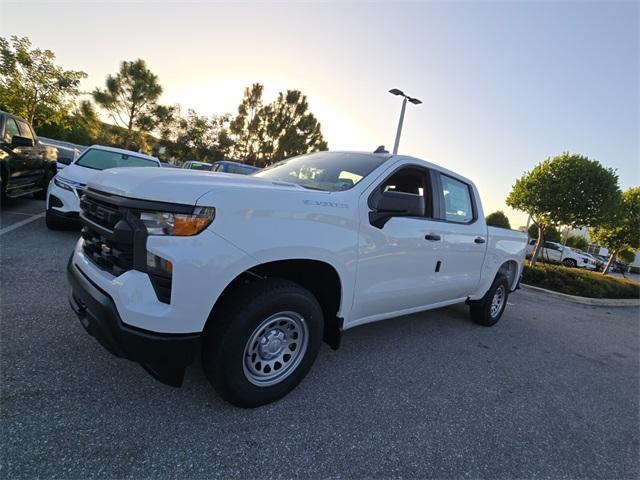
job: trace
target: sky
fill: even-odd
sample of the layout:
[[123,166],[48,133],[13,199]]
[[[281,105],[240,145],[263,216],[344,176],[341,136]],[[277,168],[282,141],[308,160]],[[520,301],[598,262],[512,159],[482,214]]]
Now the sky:
[[380,144],[392,150],[401,102],[387,91],[396,87],[424,101],[422,105],[408,105],[399,152],[429,160],[473,179],[479,189],[486,213],[503,209],[515,227],[526,224],[526,214],[506,208],[505,200],[515,180],[542,160],[566,151],[583,154],[617,170],[622,188],[640,185],[639,2],[585,1],[477,2],[204,2],[128,1],[41,2],[0,0],[0,36],[28,36],[36,47],[53,49],[61,66],[89,73],[81,88],[87,92],[103,84],[107,74],[116,72],[121,61],[143,58],[165,88],[160,102],[179,105],[209,115],[236,111],[245,87],[257,81],[265,85],[265,99],[271,101],[281,89],[298,89],[308,96],[311,110],[319,120],[330,149],[372,151]]

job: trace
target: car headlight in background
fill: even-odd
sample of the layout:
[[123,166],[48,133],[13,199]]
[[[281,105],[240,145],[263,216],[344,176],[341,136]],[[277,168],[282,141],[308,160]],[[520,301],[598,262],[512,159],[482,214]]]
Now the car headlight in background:
[[215,208],[211,207],[196,207],[192,214],[184,214],[165,212],[140,212],[140,219],[146,226],[148,234],[153,235],[190,236],[200,233],[215,219]]
[[62,177],[58,174],[58,175],[54,176],[53,181],[55,185],[62,189],[69,191],[73,193],[77,196],[79,196],[79,190],[83,190],[86,186],[85,184],[67,179]]
[[53,180],[55,185],[62,189],[74,192],[74,189],[70,182],[69,182],[62,178],[58,175],[56,175]]

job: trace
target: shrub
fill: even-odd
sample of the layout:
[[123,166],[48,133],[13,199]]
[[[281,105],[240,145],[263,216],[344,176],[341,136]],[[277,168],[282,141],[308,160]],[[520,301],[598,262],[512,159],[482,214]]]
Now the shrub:
[[537,264],[533,266],[525,266],[523,274],[522,283],[547,289],[571,295],[593,298],[640,298],[640,284],[629,280],[607,276],[584,270],[552,265]]

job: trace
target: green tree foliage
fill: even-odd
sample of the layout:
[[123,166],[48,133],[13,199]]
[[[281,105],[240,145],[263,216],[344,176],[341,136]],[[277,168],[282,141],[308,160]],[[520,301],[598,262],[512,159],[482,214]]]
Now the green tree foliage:
[[567,246],[584,251],[588,248],[589,242],[583,237],[578,235],[568,236],[566,243]]
[[262,121],[263,108],[263,102],[262,98],[264,87],[260,83],[255,83],[245,89],[244,96],[238,108],[238,112],[236,116],[230,123],[229,129],[230,133],[234,137],[233,152],[234,159],[248,163],[256,163],[258,159],[258,154],[261,142],[264,132],[264,125]]
[[63,140],[82,145],[88,145],[96,143],[104,143],[99,141],[99,139],[104,139],[103,132],[105,128],[99,118],[93,104],[89,101],[82,101],[69,116],[58,122],[44,124],[38,128],[38,133],[43,136]]
[[599,162],[581,155],[565,153],[553,158],[549,158],[536,166],[517,180],[506,201],[508,206],[528,213],[539,228],[538,240],[532,254],[532,265],[536,261],[544,233],[547,228],[560,225],[590,227],[606,223],[614,210],[619,198],[618,177],[613,169],[603,167]]
[[487,225],[502,228],[509,229],[511,228],[509,220],[503,211],[499,210],[490,214],[486,217],[486,221]]
[[617,257],[618,259],[627,264],[633,263],[635,259],[636,255],[635,251],[629,248],[626,248],[619,251]]
[[636,250],[640,247],[640,187],[633,187],[622,193],[615,213],[611,215],[608,221],[590,230],[590,234],[593,241],[604,246],[610,251],[611,255],[603,272],[605,276],[608,272],[612,261],[620,251],[629,248]]
[[42,124],[63,121],[72,107],[73,100],[78,94],[80,80],[86,77],[86,73],[80,71],[66,70],[54,64],[55,54],[49,50],[33,49],[30,40],[26,37],[11,36],[9,40],[0,36],[0,109],[23,117],[31,122],[36,127]]
[[[544,235],[543,240],[546,241],[561,243],[561,235],[559,231],[556,227],[552,226],[544,230]],[[533,224],[528,228],[528,236],[531,238],[539,238],[539,231],[537,225]]]
[[327,144],[321,132],[321,126],[313,114],[308,111],[307,97],[297,90],[287,90],[286,93],[281,92],[275,101],[262,109],[261,115],[264,126],[264,136],[261,141],[260,148],[260,158],[262,163],[266,164],[284,159],[293,156],[316,151],[327,150]]
[[230,119],[228,115],[217,117],[200,116],[193,110],[189,110],[186,118],[177,117],[172,121],[163,125],[163,134],[159,145],[165,147],[167,158],[172,158],[181,163],[188,160],[194,160],[206,162],[211,162],[227,158],[233,144],[228,133]]
[[149,70],[144,60],[138,59],[134,61],[123,61],[118,72],[114,75],[108,75],[105,84],[105,89],[95,89],[93,93],[94,100],[107,112],[116,125],[126,129],[126,134],[124,140],[124,147],[128,149],[134,141],[140,142],[143,138],[142,134],[150,132],[157,126],[159,116],[166,112],[158,110],[157,102],[162,92],[162,88],[158,81],[158,77]]

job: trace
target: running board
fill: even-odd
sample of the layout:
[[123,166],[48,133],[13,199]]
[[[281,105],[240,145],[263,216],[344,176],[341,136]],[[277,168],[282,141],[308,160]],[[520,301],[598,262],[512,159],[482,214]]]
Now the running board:
[[7,198],[13,199],[28,195],[42,191],[42,187],[37,187],[27,190],[22,190],[8,191],[6,194]]

